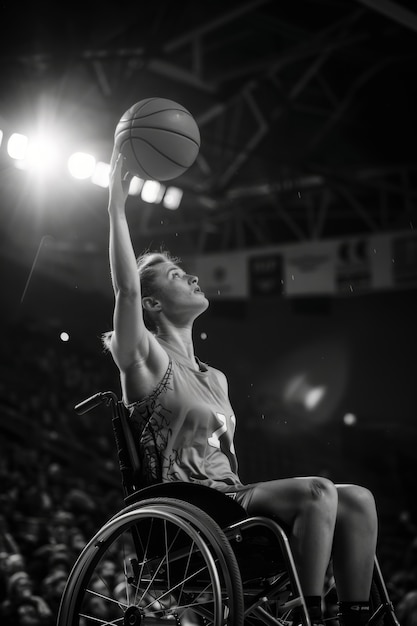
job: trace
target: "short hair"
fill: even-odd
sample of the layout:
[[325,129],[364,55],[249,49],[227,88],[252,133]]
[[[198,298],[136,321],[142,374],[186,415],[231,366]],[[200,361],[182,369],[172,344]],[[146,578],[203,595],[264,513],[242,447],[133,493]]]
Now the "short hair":
[[[137,267],[140,279],[142,298],[154,295],[157,291],[156,280],[157,272],[157,268],[160,264],[168,262],[176,264],[180,262],[179,258],[173,255],[168,251],[162,248],[158,251],[145,251],[136,259]],[[145,309],[143,312],[145,326],[152,332],[156,332],[156,325],[151,315]],[[109,349],[112,335],[114,331],[108,331],[102,334],[102,341],[105,351]]]

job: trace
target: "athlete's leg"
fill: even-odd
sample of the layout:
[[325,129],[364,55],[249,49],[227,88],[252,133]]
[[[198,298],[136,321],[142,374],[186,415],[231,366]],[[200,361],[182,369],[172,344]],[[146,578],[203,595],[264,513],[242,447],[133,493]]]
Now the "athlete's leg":
[[289,537],[300,581],[304,594],[308,596],[318,596],[322,594],[325,575],[331,554],[338,502],[337,490],[332,482],[324,478],[318,477],[306,477],[267,481],[254,486],[247,507],[248,513],[252,515],[263,515],[277,518],[287,525],[291,530]]
[[368,601],[371,587],[377,538],[378,523],[374,497],[368,489],[355,485],[336,485],[338,496],[338,508],[333,547],[333,569],[337,588],[339,601]]

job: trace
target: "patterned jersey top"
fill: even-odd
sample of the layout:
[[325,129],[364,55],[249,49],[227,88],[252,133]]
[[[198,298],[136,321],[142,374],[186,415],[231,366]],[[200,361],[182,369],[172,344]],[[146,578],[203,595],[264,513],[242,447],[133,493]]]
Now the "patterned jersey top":
[[143,486],[161,482],[178,481],[192,482],[216,488],[224,492],[240,490],[243,486],[238,476],[238,466],[233,443],[236,422],[221,372],[196,359],[200,370],[193,369],[186,358],[162,340],[157,339],[169,355],[169,363],[166,373],[156,389],[143,400],[128,405],[131,423],[141,463]]

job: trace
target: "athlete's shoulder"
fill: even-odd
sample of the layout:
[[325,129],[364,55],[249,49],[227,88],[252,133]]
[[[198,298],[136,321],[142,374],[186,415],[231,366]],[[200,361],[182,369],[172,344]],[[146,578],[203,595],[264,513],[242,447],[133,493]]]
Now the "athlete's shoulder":
[[227,389],[228,385],[228,381],[226,376],[224,372],[212,366],[208,366],[208,370],[211,374],[211,375],[215,377],[221,385]]

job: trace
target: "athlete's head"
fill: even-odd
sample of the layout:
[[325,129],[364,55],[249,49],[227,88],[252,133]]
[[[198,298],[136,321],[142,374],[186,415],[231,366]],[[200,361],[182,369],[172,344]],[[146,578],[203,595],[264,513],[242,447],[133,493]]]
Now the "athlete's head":
[[[170,263],[175,264],[179,263],[180,259],[171,255],[168,251],[155,252],[145,252],[137,258],[137,266],[140,279],[142,299],[145,298],[156,297],[160,292],[160,287],[158,284],[158,279],[162,264]],[[152,331],[156,331],[156,325],[152,315],[144,307],[144,322],[148,329]]]
[[[185,272],[179,265],[180,259],[172,255],[167,250],[146,252],[137,258],[137,266],[140,279],[144,321],[147,328],[154,333],[158,330],[158,319],[162,309],[167,314],[181,311],[185,307],[194,313],[199,314],[207,308],[208,302],[198,286],[198,278]],[[102,337],[104,348],[109,349],[112,331],[107,331]]]
[[157,331],[161,317],[168,318],[179,323],[193,319],[207,308],[208,302],[198,284],[198,278],[186,272],[179,264],[180,260],[168,252],[148,252],[140,256],[137,260],[137,265],[141,283],[142,301],[145,324],[150,331]]

